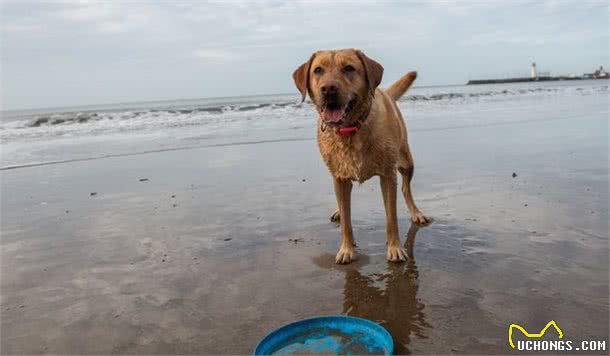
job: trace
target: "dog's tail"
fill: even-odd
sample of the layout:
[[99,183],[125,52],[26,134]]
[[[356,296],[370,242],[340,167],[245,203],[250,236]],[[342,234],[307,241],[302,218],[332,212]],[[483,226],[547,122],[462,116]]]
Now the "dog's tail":
[[389,87],[385,91],[389,96],[395,100],[398,100],[410,87],[417,77],[417,72],[411,71],[403,76]]

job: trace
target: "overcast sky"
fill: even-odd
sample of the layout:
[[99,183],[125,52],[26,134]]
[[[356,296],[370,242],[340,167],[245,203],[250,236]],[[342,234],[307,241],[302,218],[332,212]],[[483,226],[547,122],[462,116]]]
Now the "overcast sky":
[[172,99],[296,92],[291,79],[291,72],[317,49],[359,47],[385,66],[384,85],[408,70],[419,70],[418,85],[462,84],[469,79],[529,74],[530,62],[536,61],[539,69],[561,74],[590,72],[601,64],[608,65],[608,2],[604,0],[558,1],[402,1],[398,2],[366,1],[161,1],[74,1],[38,2],[2,0],[1,23],[2,105],[4,109],[30,108]]

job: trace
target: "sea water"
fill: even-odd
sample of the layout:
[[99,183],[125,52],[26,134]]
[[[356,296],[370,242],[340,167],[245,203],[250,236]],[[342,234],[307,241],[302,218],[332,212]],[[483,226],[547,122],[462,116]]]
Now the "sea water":
[[[132,103],[1,112],[0,129],[1,168],[5,169],[20,166],[47,164],[77,160],[91,160],[123,155],[146,154],[160,151],[191,149],[209,146],[245,144],[297,140],[313,140],[315,136],[316,114],[311,102],[299,103],[300,97],[296,91],[292,94]],[[588,80],[557,82],[445,86],[412,88],[399,102],[410,132],[509,124],[525,119],[517,113],[561,104],[573,111],[575,121],[588,109],[608,114],[608,80]],[[553,117],[533,116],[537,120],[552,120]]]

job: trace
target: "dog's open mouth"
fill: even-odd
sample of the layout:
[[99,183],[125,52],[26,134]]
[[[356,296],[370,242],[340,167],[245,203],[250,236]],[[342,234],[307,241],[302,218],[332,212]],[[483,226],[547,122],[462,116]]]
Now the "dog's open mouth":
[[353,109],[356,103],[357,99],[356,96],[345,105],[341,106],[339,103],[335,102],[326,103],[321,112],[322,118],[326,123],[332,124],[339,125],[347,118],[349,114]]

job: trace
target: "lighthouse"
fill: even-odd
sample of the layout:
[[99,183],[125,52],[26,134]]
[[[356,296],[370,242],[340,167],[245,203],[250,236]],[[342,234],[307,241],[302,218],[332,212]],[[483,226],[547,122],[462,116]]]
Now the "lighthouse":
[[536,64],[534,61],[531,66],[531,78],[536,79],[538,77],[536,68]]

